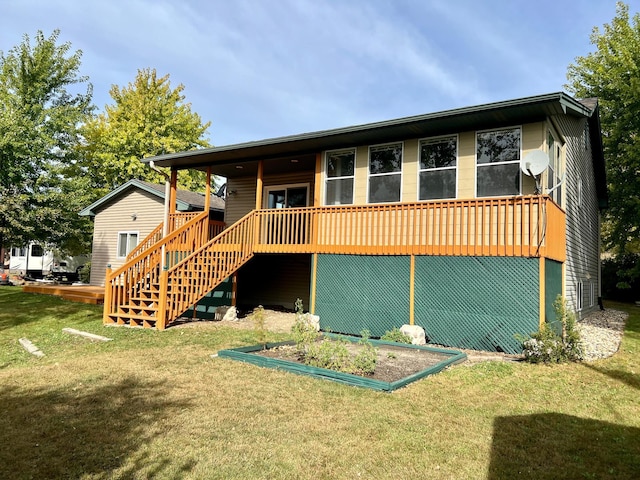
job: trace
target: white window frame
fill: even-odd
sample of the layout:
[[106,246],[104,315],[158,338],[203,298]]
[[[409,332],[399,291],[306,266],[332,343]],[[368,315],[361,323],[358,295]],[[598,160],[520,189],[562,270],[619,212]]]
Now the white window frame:
[[[561,181],[563,176],[564,166],[563,157],[564,145],[558,140],[558,136],[554,130],[549,127],[547,134],[547,147],[549,159],[549,167],[547,170],[547,190],[557,186],[551,194],[552,198],[559,206],[563,206],[563,196],[564,190],[563,186],[557,187]],[[549,141],[550,136],[553,141],[552,145]],[[551,180],[552,185],[549,184]]]
[[[116,258],[125,258],[135,246],[129,250],[130,238],[132,235],[136,235],[136,247],[140,241],[140,236],[139,231],[119,231],[117,235],[116,254]],[[120,249],[120,240],[122,235],[126,235],[126,251],[124,255],[119,255],[121,254]]]
[[593,307],[595,304],[595,282],[591,281],[590,284],[590,290],[589,303],[589,307]]
[[576,293],[576,310],[578,311],[582,311],[583,309],[583,296],[584,286],[582,281],[577,282]]
[[310,187],[310,183],[295,183],[293,184],[273,185],[265,186],[263,189],[263,197],[262,201],[264,209],[268,209],[268,195],[270,191],[275,190],[285,190],[292,188],[307,187],[306,206],[309,206]]
[[[399,142],[390,142],[381,144],[371,145],[368,147],[367,168],[367,203],[376,204],[399,203],[402,201],[403,185],[402,178],[402,174],[404,163],[404,141]],[[396,172],[392,172],[375,174],[370,174],[371,160],[371,150],[380,147],[391,146],[395,145],[400,145],[401,151],[400,170]],[[393,175],[400,175],[400,185],[399,198],[397,201],[375,202],[371,202],[370,197],[370,182],[371,178],[386,176],[390,176]]]
[[[345,149],[331,150],[325,152],[324,159],[324,167],[323,169],[325,178],[324,187],[324,192],[323,205],[339,205],[334,203],[327,203],[328,198],[327,194],[329,182],[343,180],[352,179],[353,181],[351,195],[351,202],[343,204],[345,205],[354,203],[355,195],[355,178],[356,166],[357,152],[356,148],[349,148]],[[349,175],[334,177],[329,177],[328,167],[329,165],[328,159],[331,154],[340,153],[346,153],[352,151],[354,160],[353,171],[353,175]]]
[[[522,158],[523,148],[523,130],[521,125],[509,126],[484,130],[479,130],[475,132],[475,150],[474,154],[475,160],[475,192],[476,198],[488,198],[506,196],[514,196],[511,194],[501,194],[479,197],[478,192],[478,168],[490,168],[491,166],[508,165],[518,164]],[[497,162],[481,164],[478,164],[478,135],[493,132],[504,131],[507,130],[518,130],[519,132],[520,143],[519,148],[519,159],[505,162]],[[519,191],[515,196],[521,195],[522,195],[523,180],[521,171],[518,167],[519,183]]]
[[[458,185],[459,177],[458,173],[459,159],[459,137],[456,133],[455,135],[448,135],[424,138],[418,141],[417,163],[418,173],[418,179],[417,197],[417,201],[435,201],[440,200],[435,198],[422,200],[420,197],[421,187],[421,173],[446,170],[455,170],[455,190],[454,197],[447,197],[444,199],[453,198],[458,198]],[[424,143],[436,143],[440,140],[450,139],[455,137],[456,147],[455,153],[456,161],[456,165],[453,167],[441,167],[427,168],[425,169],[421,168],[421,148]]]

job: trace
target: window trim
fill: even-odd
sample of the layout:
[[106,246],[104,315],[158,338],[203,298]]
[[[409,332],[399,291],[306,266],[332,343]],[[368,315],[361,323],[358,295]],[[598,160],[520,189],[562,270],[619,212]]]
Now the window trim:
[[120,239],[121,235],[126,234],[127,236],[127,242],[126,244],[128,249],[130,235],[136,234],[137,238],[136,247],[140,241],[140,235],[139,231],[135,231],[131,230],[132,231],[118,231],[117,235],[116,252],[116,258],[123,259],[127,257],[131,250],[127,251],[124,256],[120,256]]
[[[553,174],[553,183],[552,187],[557,187],[551,194],[552,198],[561,208],[564,203],[565,190],[564,185],[560,185],[565,169],[564,154],[565,148],[565,144],[560,140],[560,136],[552,126],[547,126],[547,135],[545,140],[547,149],[547,153],[549,157],[549,167],[546,172],[547,176],[547,190],[549,190],[549,177]],[[550,144],[549,137],[553,138],[553,145]],[[552,147],[554,149],[553,156],[551,151]]]
[[310,182],[302,183],[297,183],[277,185],[269,185],[263,187],[262,206],[263,209],[268,209],[268,195],[271,190],[286,190],[290,188],[306,187],[307,191],[306,206],[310,205],[309,199],[310,199]]
[[583,301],[584,285],[582,281],[578,281],[577,283],[576,290],[576,310],[579,312],[583,310]]
[[[404,140],[399,142],[389,142],[371,145],[368,146],[367,165],[367,181],[366,196],[367,204],[388,204],[401,203],[403,198],[402,196],[403,192],[403,173],[405,149]],[[378,174],[370,174],[371,154],[371,150],[377,147],[390,146],[392,145],[400,145],[401,151],[400,169],[398,172],[394,172]],[[398,201],[378,202],[370,202],[370,181],[371,177],[389,176],[390,175],[400,175],[400,184],[399,199]]]
[[[426,199],[424,200],[420,199],[420,192],[421,188],[420,181],[420,173],[425,172],[455,169],[455,196],[450,198],[457,199],[458,198],[459,190],[459,134],[456,134],[450,135],[444,135],[432,137],[427,137],[418,139],[417,158],[417,190],[416,195],[417,201],[425,202],[430,201],[448,200],[449,198],[435,199]],[[450,138],[455,138],[456,144],[456,163],[455,167],[440,167],[425,169],[421,169],[421,147],[423,142],[440,140]]]
[[[491,198],[509,196],[518,196],[522,195],[523,179],[523,174],[518,166],[519,182],[519,192],[515,195],[505,195],[503,194],[479,197],[478,192],[478,170],[479,166],[482,168],[487,168],[487,166],[506,165],[518,164],[523,157],[523,130],[522,125],[511,125],[502,127],[475,131],[475,143],[474,158],[475,168],[474,172],[475,176],[475,198]],[[478,162],[478,135],[484,133],[494,132],[508,130],[516,130],[516,128],[519,132],[520,139],[519,158],[517,161],[497,162],[479,165]]]
[[[353,205],[355,201],[356,182],[355,182],[357,158],[357,149],[354,147],[348,148],[328,150],[324,152],[323,160],[323,164],[324,186],[322,204],[326,206],[332,206],[336,204],[327,204],[327,193],[329,181],[349,179],[353,179],[353,185],[351,195],[351,203],[347,204],[338,204],[341,205]],[[328,156],[333,153],[340,153],[343,152],[353,152],[354,161],[353,170],[353,175],[349,176],[329,177],[328,172]]]

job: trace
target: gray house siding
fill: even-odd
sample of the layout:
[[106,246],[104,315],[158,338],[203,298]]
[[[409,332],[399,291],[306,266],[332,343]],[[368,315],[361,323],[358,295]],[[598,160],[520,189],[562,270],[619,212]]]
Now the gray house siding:
[[565,169],[566,173],[565,194],[567,257],[565,265],[565,297],[573,309],[577,311],[580,304],[578,297],[579,291],[578,285],[582,283],[581,301],[582,307],[578,313],[579,318],[598,308],[597,299],[600,295],[600,218],[591,147],[586,126],[587,120],[564,116],[555,118],[565,138]]

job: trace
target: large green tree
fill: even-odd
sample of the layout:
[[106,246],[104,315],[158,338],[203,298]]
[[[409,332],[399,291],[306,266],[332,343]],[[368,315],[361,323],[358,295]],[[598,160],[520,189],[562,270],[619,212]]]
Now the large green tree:
[[71,43],[58,44],[59,31],[55,30],[48,38],[38,30],[33,46],[28,34],[24,36],[22,43],[5,53],[0,51],[0,246],[21,245],[34,240],[53,245],[72,254],[86,250],[91,230],[90,223],[78,217],[78,205],[88,198],[85,182],[74,177],[77,172],[77,148],[80,138],[79,128],[92,114],[92,87],[87,78],[79,74],[82,51],[71,51]]
[[[86,124],[83,129],[85,144],[83,149],[84,164],[96,187],[109,190],[133,178],[162,183],[163,178],[139,160],[145,157],[211,146],[205,137],[210,122],[203,123],[199,115],[191,111],[191,105],[185,102],[182,84],[172,89],[168,75],[158,77],[155,69],[138,70],[134,82],[125,87],[112,86],[110,93],[114,103],[105,107],[105,111]],[[187,189],[200,190],[205,182],[202,172],[191,171],[182,173],[179,177],[179,184]]]
[[576,58],[575,63],[569,66],[567,76],[570,83],[566,86],[578,97],[595,97],[599,98],[610,206],[606,212],[603,233],[606,247],[617,254],[640,253],[640,15],[636,14],[630,19],[628,5],[618,2],[614,19],[601,29],[595,27],[590,38],[596,50],[587,55]]

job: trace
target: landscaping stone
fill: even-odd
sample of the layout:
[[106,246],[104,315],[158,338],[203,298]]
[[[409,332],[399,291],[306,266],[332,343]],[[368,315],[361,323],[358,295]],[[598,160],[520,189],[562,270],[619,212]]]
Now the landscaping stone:
[[305,314],[305,319],[308,324],[314,327],[316,331],[320,331],[320,318],[318,315],[314,315],[310,313],[306,313],[308,314]]
[[25,338],[21,338],[20,337],[19,342],[23,347],[28,352],[33,355],[40,358],[45,356],[45,354],[29,340]]
[[66,333],[87,338],[92,340],[101,341],[111,341],[112,339],[110,338],[82,331],[71,328],[63,328],[62,331]]
[[426,336],[425,332],[423,328],[417,325],[411,325],[405,324],[400,328],[400,332],[408,336],[412,339],[412,344],[417,345],[426,345]]
[[232,306],[228,308],[222,319],[224,321],[236,321],[238,320],[237,311],[236,307]]

